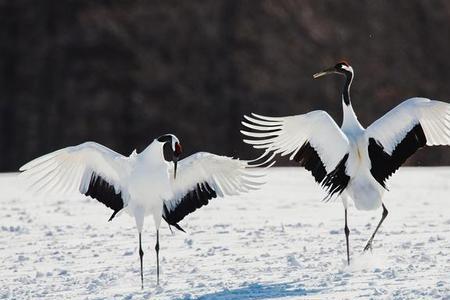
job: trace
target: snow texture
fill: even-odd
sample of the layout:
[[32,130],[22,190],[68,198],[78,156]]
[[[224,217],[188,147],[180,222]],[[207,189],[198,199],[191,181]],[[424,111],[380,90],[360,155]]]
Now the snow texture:
[[144,290],[140,290],[138,243],[134,220],[125,214],[107,223],[111,211],[95,200],[79,196],[57,199],[50,197],[37,197],[23,193],[17,185],[14,174],[0,175],[0,257],[1,263],[0,284],[0,299],[238,299],[450,299],[450,168],[402,168],[390,182],[390,192],[385,193],[384,202],[390,212],[374,242],[373,252],[363,254],[362,250],[381,216],[381,210],[366,212],[357,211],[351,206],[349,213],[350,240],[352,264],[346,267],[343,206],[340,201],[325,203],[320,201],[325,195],[314,182],[313,178],[301,168],[274,168],[269,171],[266,185],[259,191],[245,195],[212,200],[209,205],[187,217],[180,225],[187,230],[187,234],[176,232],[172,235],[166,224],[161,227],[161,286],[156,288],[156,271],[154,247],[155,235],[152,218],[147,218],[143,233],[144,253]]

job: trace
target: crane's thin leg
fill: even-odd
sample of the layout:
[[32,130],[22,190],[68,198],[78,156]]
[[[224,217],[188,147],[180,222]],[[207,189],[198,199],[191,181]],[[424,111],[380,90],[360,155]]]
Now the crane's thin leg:
[[140,267],[141,283],[141,289],[143,289],[143,257],[144,253],[142,249],[141,237],[141,233],[139,231],[139,249],[140,263]]
[[344,230],[346,238],[346,242],[347,256],[347,260],[349,266],[350,264],[349,247],[349,234],[350,232],[347,223],[347,209],[345,209],[345,225]]
[[156,238],[157,238],[155,247],[157,260],[157,285],[159,285],[159,230],[157,230],[156,233]]
[[385,204],[382,204],[383,210],[382,217],[375,230],[368,242],[363,251],[372,250],[372,243],[375,236],[379,228],[388,214],[388,211],[384,205]]

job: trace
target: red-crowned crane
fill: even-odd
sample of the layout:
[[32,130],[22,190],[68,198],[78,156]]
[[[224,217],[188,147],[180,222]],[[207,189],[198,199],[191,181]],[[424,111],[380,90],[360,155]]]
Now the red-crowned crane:
[[[227,195],[235,195],[257,189],[261,183],[258,178],[262,175],[250,173],[248,162],[204,152],[199,152],[177,162],[182,150],[178,137],[170,133],[157,138],[141,153],[133,152],[128,158],[104,146],[94,142],[87,142],[76,146],[64,148],[35,159],[20,168],[22,178],[30,191],[63,195],[76,191],[96,199],[114,211],[108,220],[110,221],[120,212],[125,212],[134,217],[139,235],[139,248],[141,285],[143,289],[143,254],[141,236],[145,216],[152,215],[156,229],[157,285],[159,283],[159,229],[162,219],[178,229],[184,231],[177,223],[187,215],[207,204],[210,199]],[[165,146],[170,146],[172,157],[166,158],[163,150]]]
[[349,229],[347,223],[348,201],[352,200],[358,210],[374,210],[382,206],[383,210],[381,219],[363,250],[372,249],[372,242],[388,211],[381,200],[386,187],[386,180],[413,154],[420,148],[426,145],[450,145],[450,104],[423,98],[412,98],[403,102],[365,129],[358,121],[350,100],[350,88],[354,75],[353,69],[347,62],[340,62],[334,66],[312,76],[316,78],[330,74],[344,75],[345,79],[342,95],[343,113],[343,122],[340,128],[326,111],[313,111],[305,114],[283,117],[270,117],[254,114],[244,117],[243,125],[250,130],[240,132],[247,137],[244,141],[258,149],[265,149],[265,153],[273,158],[276,154],[287,155],[311,172],[315,179],[329,193],[325,199],[329,199],[334,195],[340,195],[345,208],[345,223],[344,228],[347,250],[347,261],[350,265],[349,244]]

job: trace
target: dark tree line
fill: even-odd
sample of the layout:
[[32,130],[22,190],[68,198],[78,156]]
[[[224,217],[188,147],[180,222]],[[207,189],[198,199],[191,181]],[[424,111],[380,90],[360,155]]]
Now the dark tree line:
[[[89,140],[100,142],[127,155],[135,148],[142,150],[155,136],[171,131],[179,136],[187,153],[203,150],[246,158],[255,157],[257,153],[241,142],[239,130],[242,115],[251,112],[272,115],[298,114],[317,109],[327,110],[340,123],[341,119],[340,78],[313,80],[312,74],[344,58],[352,64],[356,72],[352,93],[353,103],[363,125],[368,125],[401,101],[412,96],[420,96],[449,101],[450,65],[450,2],[446,0],[356,1],[279,0],[151,1],[0,0],[0,171],[16,170],[23,163],[48,151]],[[449,149],[437,148],[419,152],[409,163],[415,165],[450,164]]]

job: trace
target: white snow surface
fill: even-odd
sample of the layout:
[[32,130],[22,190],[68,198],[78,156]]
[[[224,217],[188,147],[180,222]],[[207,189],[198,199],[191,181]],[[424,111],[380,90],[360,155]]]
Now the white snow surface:
[[433,299],[450,299],[450,167],[428,168],[401,168],[390,181],[390,192],[385,193],[384,202],[390,212],[374,241],[372,253],[362,253],[363,247],[381,217],[381,210],[366,212],[349,209],[351,265],[346,266],[343,205],[340,200],[328,203],[320,201],[325,195],[315,183],[311,175],[301,168],[273,168],[268,170],[267,183],[261,190],[246,195],[212,200],[209,205],[186,217],[180,224],[188,233],[170,232],[166,224],[162,224],[160,237],[161,279],[160,286],[156,287],[155,235],[152,218],[147,218],[143,233],[144,265],[144,290],[140,289],[138,241],[134,220],[125,214],[108,223],[110,210],[95,200],[77,195],[62,199],[29,195],[22,192],[14,174],[0,174],[0,262],[0,299]]

